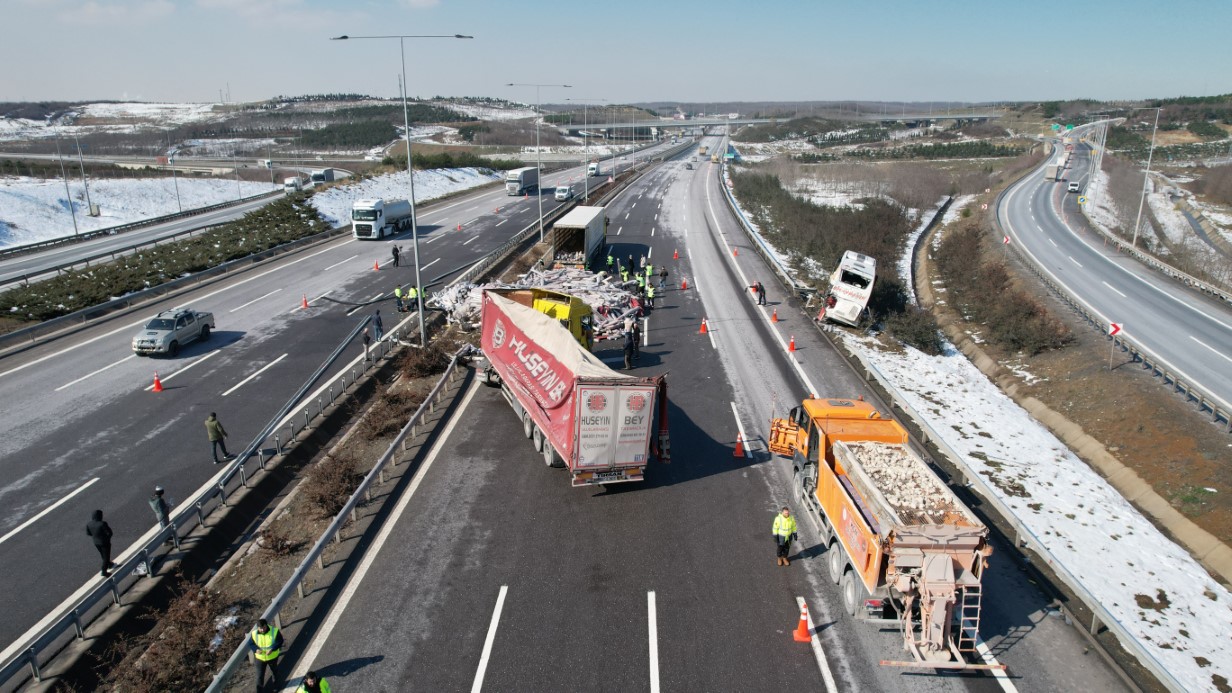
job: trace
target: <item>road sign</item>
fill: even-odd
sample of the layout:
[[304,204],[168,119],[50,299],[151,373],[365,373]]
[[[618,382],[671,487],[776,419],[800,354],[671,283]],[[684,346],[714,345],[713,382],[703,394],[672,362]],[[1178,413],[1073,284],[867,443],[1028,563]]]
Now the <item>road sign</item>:
[[1069,131],[1073,130],[1074,128],[1075,127],[1071,124],[1067,124],[1069,125],[1066,125],[1066,130]]
[[1010,243],[1010,239],[1008,235],[1004,236],[1003,237],[1003,244],[1009,245],[1008,244]]
[[1123,325],[1119,323],[1110,323],[1109,330],[1109,335],[1114,336],[1118,335],[1123,329]]
[[986,210],[988,209],[988,205],[987,203],[983,203],[982,205],[981,203],[981,210]]
[[1082,205],[1086,204],[1087,200],[1087,196],[1079,196],[1077,200],[1078,204]]
[[1057,131],[1062,127],[1058,124],[1052,124],[1052,126],[1051,127],[1053,131]]

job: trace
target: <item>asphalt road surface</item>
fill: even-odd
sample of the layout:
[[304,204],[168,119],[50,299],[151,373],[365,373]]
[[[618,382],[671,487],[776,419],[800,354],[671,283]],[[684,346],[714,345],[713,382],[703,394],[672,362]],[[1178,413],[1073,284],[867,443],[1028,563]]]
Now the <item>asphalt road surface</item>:
[[[1123,690],[1112,672],[1085,650],[1081,635],[1048,613],[1046,601],[999,545],[986,578],[982,634],[992,657],[1009,666],[1008,680],[977,673],[932,675],[879,665],[879,661],[908,659],[897,631],[883,631],[847,617],[824,565],[824,550],[812,521],[800,515],[800,538],[791,567],[775,566],[770,528],[776,509],[790,501],[790,463],[766,453],[768,422],[810,392],[847,397],[871,394],[813,330],[774,293],[776,285],[723,204],[715,167],[706,162],[690,172],[679,159],[646,176],[609,208],[609,238],[619,256],[647,254],[652,264],[668,266],[671,285],[648,318],[638,374],[668,374],[672,464],[651,466],[645,482],[574,490],[565,471],[545,467],[497,389],[475,385],[383,529],[309,644],[298,643],[297,675],[313,667],[347,691],[569,690],[605,691],[826,690],[825,670],[842,691]],[[809,604],[823,658],[790,637],[799,615],[798,598]],[[759,278],[769,287],[769,306],[758,308],[746,287]],[[621,359],[618,344],[600,343],[594,352],[616,367]],[[744,430],[748,458],[732,456],[738,430]],[[798,351],[789,356],[785,345],[794,335]],[[709,335],[698,334],[703,316],[710,322]]]
[[[182,502],[219,475],[221,468],[213,465],[203,423],[209,412],[216,411],[229,433],[228,449],[239,452],[360,320],[381,309],[387,330],[396,321],[391,292],[397,284],[414,284],[408,232],[382,241],[359,241],[347,236],[264,263],[259,267],[141,311],[107,321],[79,333],[0,360],[0,400],[9,403],[0,413],[0,479],[0,638],[6,646],[97,574],[99,559],[83,529],[93,509],[103,509],[115,534],[113,545],[117,556],[154,525],[155,519],[146,502],[156,484],[166,487],[168,499]],[[422,283],[446,282],[537,219],[536,198],[511,197],[495,187],[425,207],[419,215]],[[138,358],[131,350],[131,338],[150,316],[175,304],[214,312],[217,327],[210,340],[186,346],[177,358]],[[549,185],[580,181],[585,169],[575,168],[544,176],[544,214],[556,208]],[[390,267],[393,242],[405,250],[402,267]],[[359,309],[325,299],[359,303],[383,297],[385,301]],[[158,394],[147,391],[157,370],[166,390]],[[311,302],[307,312],[299,308],[304,297]]]
[[1232,406],[1232,307],[1188,288],[1106,245],[1101,234],[1090,227],[1078,204],[1078,198],[1087,191],[1092,158],[1089,145],[1077,143],[1066,178],[1080,183],[1083,193],[1067,193],[1067,183],[1045,181],[1041,172],[1030,175],[1005,194],[997,213],[1012,242],[1018,245],[1052,278],[1069,289],[1104,320],[1122,324],[1125,335],[1155,354],[1186,380],[1197,383],[1223,401],[1225,408]]

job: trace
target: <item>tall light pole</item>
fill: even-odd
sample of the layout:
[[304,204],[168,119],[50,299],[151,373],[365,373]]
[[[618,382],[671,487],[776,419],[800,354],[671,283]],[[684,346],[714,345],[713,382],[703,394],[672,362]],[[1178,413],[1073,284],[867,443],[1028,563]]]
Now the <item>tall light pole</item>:
[[407,104],[407,85],[405,61],[404,40],[410,38],[473,39],[468,35],[456,34],[452,35],[390,35],[358,36],[340,35],[329,40],[372,39],[398,39],[399,43],[402,70],[401,79],[401,93],[404,116],[404,135],[406,140],[407,158],[407,166],[410,194],[409,198],[414,256],[417,309],[419,317],[420,345],[426,348],[426,328],[423,303],[424,294],[421,278],[421,274],[416,211],[408,105]]
[[542,177],[539,127],[541,107],[540,90],[543,87],[571,88],[571,85],[563,84],[509,83],[505,86],[516,87],[536,87],[536,116],[535,120],[536,130],[536,158],[537,180],[541,181],[537,184],[538,220],[540,243],[544,241],[544,235],[541,185]]
[[92,203],[89,195],[88,182],[84,168],[84,164],[82,152],[77,134],[73,133],[78,156],[80,169],[81,170],[87,205],[87,215],[94,216]]
[[589,165],[588,130],[588,119],[587,102],[605,102],[605,99],[589,98],[570,98],[566,101],[579,101],[584,103],[584,144],[587,173],[583,175],[584,185],[584,200],[588,201]]
[[66,191],[66,200],[72,216],[75,237],[79,235],[79,231],[75,213],[75,208],[72,200],[60,147],[59,137],[57,135],[56,139],[57,157],[59,161],[62,174],[62,179],[64,183]]
[[1148,156],[1148,160],[1144,175],[1144,180],[1140,202],[1131,243],[1131,247],[1136,247],[1136,243],[1149,179],[1150,168],[1153,156],[1153,150],[1155,142],[1155,137],[1161,108],[1157,107],[1152,133],[1151,144]]

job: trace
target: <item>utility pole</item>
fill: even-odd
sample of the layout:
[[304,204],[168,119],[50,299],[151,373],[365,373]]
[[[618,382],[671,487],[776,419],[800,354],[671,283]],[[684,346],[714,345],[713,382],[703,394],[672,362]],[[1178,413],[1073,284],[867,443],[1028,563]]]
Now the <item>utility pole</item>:
[[74,236],[80,235],[75,215],[75,210],[68,183],[60,148],[59,138],[56,136],[57,157],[59,161],[66,192],[66,199],[72,217],[74,229]]
[[94,208],[91,202],[88,186],[88,182],[84,168],[82,153],[78,137],[74,132],[74,138],[77,150],[79,161],[79,165],[83,181],[87,205],[87,215],[94,216]]

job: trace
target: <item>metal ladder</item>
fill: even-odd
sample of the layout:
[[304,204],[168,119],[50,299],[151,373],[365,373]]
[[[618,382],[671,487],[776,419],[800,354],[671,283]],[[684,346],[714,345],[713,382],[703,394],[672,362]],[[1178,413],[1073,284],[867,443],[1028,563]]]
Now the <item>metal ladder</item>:
[[980,583],[976,583],[963,587],[961,597],[959,619],[958,650],[963,653],[975,653],[981,609],[981,596],[982,592]]

